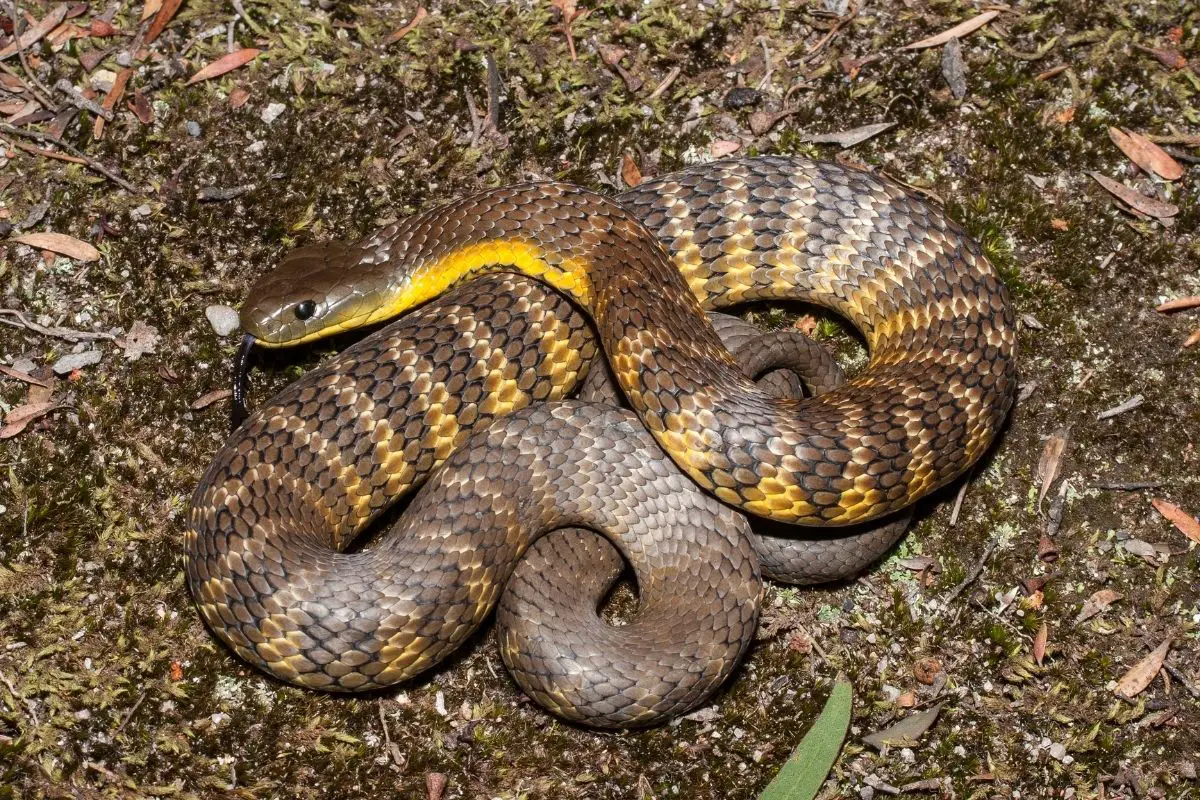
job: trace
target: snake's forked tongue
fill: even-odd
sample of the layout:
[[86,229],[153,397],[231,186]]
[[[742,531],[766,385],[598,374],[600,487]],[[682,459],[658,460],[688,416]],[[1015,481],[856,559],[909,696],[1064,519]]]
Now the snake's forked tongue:
[[256,341],[255,337],[250,334],[245,334],[234,360],[231,405],[231,431],[236,430],[247,417],[246,399],[248,387],[248,367],[251,352]]

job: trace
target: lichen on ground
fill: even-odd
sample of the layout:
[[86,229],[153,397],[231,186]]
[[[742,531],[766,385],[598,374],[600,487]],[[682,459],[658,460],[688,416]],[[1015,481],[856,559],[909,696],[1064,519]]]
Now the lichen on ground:
[[[0,443],[0,797],[428,797],[428,775],[445,776],[445,798],[754,798],[810,724],[839,671],[856,687],[853,728],[824,796],[867,796],[935,778],[933,790],[964,797],[1195,796],[1200,758],[1200,550],[1150,505],[1156,497],[1200,513],[1200,347],[1180,346],[1200,323],[1195,312],[1155,313],[1159,302],[1200,293],[1196,155],[1200,154],[1200,11],[1187,2],[1019,0],[960,42],[968,92],[957,100],[943,78],[944,48],[899,49],[987,10],[960,0],[777,3],[770,0],[580,0],[572,22],[548,2],[428,3],[428,16],[395,42],[389,37],[417,12],[414,3],[361,4],[188,0],[153,44],[138,47],[142,3],[93,4],[68,25],[106,16],[119,35],[41,42],[3,63],[15,74],[87,88],[132,65],[129,87],[101,141],[93,141],[93,113],[65,119],[64,139],[139,187],[133,195],[91,169],[17,148],[35,143],[1,132],[0,222],[13,233],[56,231],[99,245],[103,258],[85,263],[9,242],[0,261],[0,305],[39,325],[123,334],[142,321],[161,338],[136,361],[121,341],[72,341],[6,325],[0,328],[0,365],[36,370],[76,351],[100,350],[100,361],[58,378],[53,397],[61,406]],[[610,192],[623,188],[625,158],[648,176],[736,147],[736,153],[794,153],[864,165],[939,201],[980,240],[1011,285],[1021,320],[1021,379],[1027,391],[996,450],[974,473],[953,526],[954,487],[923,504],[906,542],[861,580],[833,587],[769,589],[761,637],[731,684],[702,713],[655,731],[601,735],[562,724],[525,700],[504,671],[487,629],[448,663],[398,691],[354,699],[310,693],[267,679],[218,645],[197,618],[180,571],[179,546],[188,495],[225,435],[225,404],[195,402],[226,385],[235,339],[214,334],[204,307],[239,302],[250,282],[295,244],[355,237],[441,199],[530,177],[558,177]],[[1172,183],[1135,170],[1108,137],[1111,125],[1164,137],[1188,172]],[[944,701],[939,719],[916,746],[879,752],[861,740],[909,712]],[[791,308],[752,310],[757,322],[811,325],[846,358],[862,360],[861,346],[836,320]],[[1170,224],[1120,211],[1090,170],[1180,207]],[[1170,667],[1132,701],[1117,699],[1111,684],[1168,637]],[[255,392],[263,398],[330,353],[332,344],[264,362]],[[1039,505],[1037,466],[1050,435],[1070,426],[1060,479]],[[887,120],[896,126],[847,150],[805,139]],[[230,50],[264,51],[227,75],[188,86],[187,77]],[[0,374],[0,412],[22,407],[36,387]],[[1041,542],[1059,486],[1066,486],[1053,561]],[[1088,597],[1107,588],[1122,597],[1090,620],[1076,621]],[[0,80],[0,101],[24,104],[31,92]],[[1095,489],[1120,480],[1157,483],[1149,492]],[[1137,394],[1143,403],[1108,420],[1096,416]],[[60,3],[17,3],[36,21]],[[740,85],[750,105],[730,110],[727,91]],[[200,191],[237,189],[230,200],[201,201]],[[1033,653],[1043,623],[1049,644],[1040,665]],[[55,125],[13,120],[22,131]]]

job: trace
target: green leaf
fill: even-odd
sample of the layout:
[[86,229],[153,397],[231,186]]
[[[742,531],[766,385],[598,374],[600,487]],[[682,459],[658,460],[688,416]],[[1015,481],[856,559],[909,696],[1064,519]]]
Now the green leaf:
[[837,759],[848,729],[852,707],[852,689],[850,683],[838,678],[820,715],[776,776],[759,796],[759,800],[811,800],[816,796]]

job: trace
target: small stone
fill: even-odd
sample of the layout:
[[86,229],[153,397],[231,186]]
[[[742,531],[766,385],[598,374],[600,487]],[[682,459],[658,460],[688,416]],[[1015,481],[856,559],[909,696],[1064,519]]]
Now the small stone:
[[271,103],[260,113],[260,117],[264,123],[270,124],[274,122],[277,118],[283,114],[287,107],[281,103]]
[[142,204],[129,212],[131,217],[137,220],[145,219],[152,214],[152,208],[147,204]]
[[75,370],[98,364],[102,357],[101,351],[97,349],[91,349],[76,353],[72,353],[62,357],[52,365],[52,370],[59,375],[67,375]]
[[122,67],[129,67],[133,62],[132,55],[127,51],[123,51],[116,56],[115,60],[118,65]]
[[185,124],[185,128],[188,135],[194,138],[197,138],[201,136],[202,132],[201,126],[196,121],[188,120]]
[[1057,761],[1063,762],[1067,755],[1066,747],[1060,743],[1053,743],[1049,746],[1048,751],[1049,755]]
[[723,103],[724,107],[729,110],[737,110],[756,106],[762,101],[762,95],[758,90],[748,87],[735,87],[728,92],[725,97]]
[[204,313],[211,326],[218,336],[225,337],[237,330],[240,324],[239,316],[236,310],[226,305],[211,305],[206,308]]

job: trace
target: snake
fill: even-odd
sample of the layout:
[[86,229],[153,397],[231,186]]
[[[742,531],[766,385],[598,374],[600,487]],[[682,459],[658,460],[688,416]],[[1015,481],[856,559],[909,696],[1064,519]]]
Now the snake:
[[[557,666],[530,660],[531,684],[556,675],[602,687],[609,706],[594,712],[552,683],[538,690],[558,713],[606,728],[654,724],[708,696],[734,669],[756,624],[762,572],[746,514],[831,542],[826,533],[885,520],[965,473],[991,447],[1012,405],[1016,380],[1015,325],[1008,290],[977,242],[939,209],[893,182],[864,170],[794,157],[766,156],[698,165],[648,181],[614,199],[568,183],[541,181],[487,190],[408,217],[354,243],[300,247],[254,285],[239,315],[248,341],[269,348],[295,345],[400,317],[285,388],[244,423],[216,456],[193,495],[183,549],[188,582],[204,622],[237,654],[287,682],[332,691],[375,689],[420,675],[462,644],[492,610],[522,557],[543,537],[573,526],[601,533],[633,569],[642,608],[693,620],[686,647],[648,666],[649,680],[633,684],[603,657],[567,652]],[[757,385],[723,344],[706,312],[752,303],[790,301],[822,305],[853,323],[870,351],[867,366],[839,387],[801,399],[777,397]],[[630,409],[566,399],[599,349]],[[388,508],[423,482],[397,524],[367,550],[345,549]],[[809,559],[864,560],[855,535]],[[540,620],[524,623],[536,639]],[[653,624],[637,635],[662,635]]]

